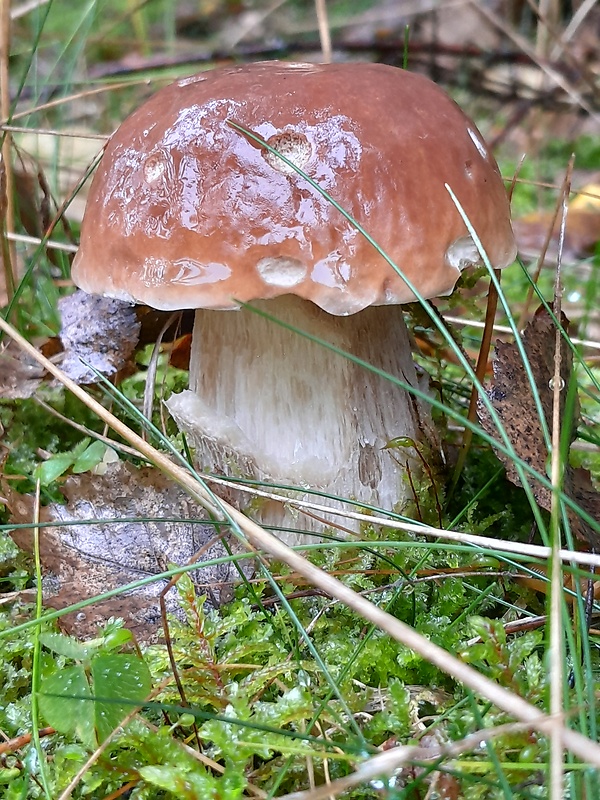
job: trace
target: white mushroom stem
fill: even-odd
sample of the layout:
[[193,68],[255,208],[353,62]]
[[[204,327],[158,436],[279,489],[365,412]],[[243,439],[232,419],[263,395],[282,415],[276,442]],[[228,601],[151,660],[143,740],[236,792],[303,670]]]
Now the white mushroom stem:
[[[429,415],[423,403],[393,383],[329,349],[271,321],[248,309],[234,311],[197,310],[193,334],[189,390],[170,398],[167,407],[192,440],[199,465],[206,471],[314,489],[388,509],[398,507],[411,495],[406,473],[407,459],[415,470],[414,452],[410,448],[386,449],[388,442],[402,436],[417,440],[430,435]],[[252,305],[296,328],[324,340],[412,386],[417,386],[417,377],[401,308],[397,306],[372,307],[349,317],[332,316],[311,303],[290,295],[273,300],[256,302]],[[305,516],[264,507],[258,511],[263,523],[293,526],[300,532],[287,538],[299,541],[301,530],[315,530],[315,523]]]

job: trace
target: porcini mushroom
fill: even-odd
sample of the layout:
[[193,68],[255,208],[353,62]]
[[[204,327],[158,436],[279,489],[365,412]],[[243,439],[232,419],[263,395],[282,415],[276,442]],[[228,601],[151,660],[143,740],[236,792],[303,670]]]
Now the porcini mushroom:
[[318,190],[279,157],[240,132],[240,127],[262,139],[315,181],[370,234],[426,299],[451,292],[463,269],[482,260],[444,184],[453,188],[495,268],[507,267],[516,256],[506,195],[499,171],[477,128],[442,90],[426,78],[388,66],[360,63],[321,65],[272,62],[214,69],[176,82],[155,94],[126,120],[109,141],[91,187],[73,271],[74,283],[86,290],[165,310],[196,308],[189,390],[170,399],[168,408],[193,439],[199,463],[208,470],[290,484],[388,508],[401,503],[408,493],[402,460],[384,446],[391,440],[406,436],[417,441],[428,426],[427,406],[390,381],[239,304],[247,303],[414,386],[418,383],[400,303],[416,299],[407,284],[357,229]]

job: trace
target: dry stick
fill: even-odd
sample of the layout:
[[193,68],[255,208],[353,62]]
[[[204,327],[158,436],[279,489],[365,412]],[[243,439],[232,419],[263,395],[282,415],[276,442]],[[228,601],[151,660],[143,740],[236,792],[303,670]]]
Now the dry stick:
[[[311,501],[294,499],[288,496],[245,485],[212,475],[202,477],[207,482],[254,496],[290,505],[306,513],[310,510],[334,515],[366,523],[372,526],[378,525],[382,527],[448,540],[484,549],[499,550],[512,554],[547,560],[551,557],[551,548],[545,546],[522,543],[481,536],[402,520],[398,520],[317,504]],[[147,461],[147,457],[135,449],[93,431],[69,419],[36,397],[36,402],[47,411],[86,435],[103,442],[112,448]],[[589,568],[593,571],[600,567],[600,554],[560,549],[559,554],[561,561]]]
[[18,234],[7,231],[5,235],[7,240],[20,243],[33,245],[37,247],[42,245],[47,248],[59,250],[65,252],[73,253],[77,252],[78,248],[76,245],[55,241],[48,239],[43,241],[41,238],[22,234]]
[[330,32],[326,4],[326,0],[315,0],[316,12],[318,23],[319,35],[322,53],[322,59],[323,63],[331,63],[332,57],[332,49]]
[[28,14],[42,6],[48,4],[50,0],[27,0],[21,3],[18,7],[11,10],[11,19],[14,20],[18,19]]
[[108,447],[136,458],[144,458],[135,448],[130,447],[79,424],[62,414],[56,409],[39,398],[34,396],[33,400],[48,413],[54,416],[66,424],[77,430],[85,436],[99,441],[103,443]]
[[[551,499],[551,544],[552,550],[550,576],[549,631],[550,699],[550,714],[561,715],[564,695],[563,644],[564,636],[561,623],[562,619],[563,591],[562,564],[558,556],[561,546],[561,532],[560,517],[561,513],[560,492],[563,482],[564,473],[561,449],[561,391],[567,391],[567,387],[562,386],[561,368],[562,364],[562,338],[558,325],[555,330],[555,345],[553,387],[551,480],[553,488]],[[562,286],[561,281],[561,265],[568,208],[568,200],[574,161],[573,155],[567,167],[562,196],[562,211],[554,291],[553,311],[557,319],[561,319]],[[550,736],[550,754],[549,791],[550,800],[562,800],[564,787],[564,750],[558,726]]]
[[[73,94],[66,97],[62,97],[14,114],[11,116],[11,122],[21,119],[26,118],[35,113],[58,107],[77,100],[96,95],[109,91],[118,90],[144,84],[149,85],[153,82],[147,78],[131,81],[127,81],[98,87]],[[162,79],[156,79],[156,81],[167,80],[167,78]],[[8,0],[0,0],[0,2],[5,2]]]
[[[143,414],[148,420],[152,420],[154,399],[154,388],[156,384],[156,379],[159,357],[164,335],[181,313],[180,311],[175,311],[168,316],[159,333],[156,340],[148,367],[143,402]],[[144,430],[143,437],[146,438]]]
[[560,18],[560,3],[556,0],[539,0],[537,10],[532,0],[529,0],[529,5],[537,15],[536,48],[536,52],[540,58],[548,58],[553,37],[555,38],[554,32],[557,30]]
[[529,314],[529,307],[533,298],[534,292],[534,285],[537,285],[539,278],[546,256],[556,222],[562,206],[569,194],[565,194],[567,183],[566,176],[562,184],[559,195],[540,253],[535,270],[531,278],[531,283],[528,289],[518,323],[518,327],[521,331],[525,326],[528,320]]
[[572,100],[589,114],[596,122],[600,122],[600,116],[578,91],[562,75],[559,71],[538,57],[533,47],[521,36],[504,23],[500,17],[488,8],[485,4],[470,0],[472,6],[492,24],[505,34],[518,47],[526,54],[553,83],[561,88]]
[[[73,791],[77,786],[83,777],[98,759],[105,751],[116,735],[131,722],[141,709],[141,705],[131,710],[129,714],[122,720],[88,758],[59,797],[58,800],[69,800]],[[150,697],[162,690],[162,686],[159,689],[152,693]]]
[[[8,120],[10,113],[10,93],[9,66],[11,35],[10,0],[0,0],[0,119]],[[0,231],[14,232],[14,176],[12,167],[11,146],[11,134],[5,131],[0,156],[0,168],[3,172],[3,178],[0,182],[0,190],[5,196],[0,198],[0,205],[5,205],[0,223]],[[9,299],[12,297],[17,280],[16,265],[16,255],[14,245],[4,241],[2,245],[2,255],[5,287]]]
[[454,758],[477,748],[483,743],[500,736],[513,734],[528,730],[528,726],[521,723],[510,723],[486,729],[455,742],[430,748],[420,745],[398,746],[377,754],[362,762],[355,772],[312,791],[300,791],[281,796],[276,800],[322,800],[333,792],[337,796],[359,785],[386,775],[391,775],[409,764],[416,762],[425,764],[437,761],[443,758]]
[[[345,604],[369,622],[376,626],[438,668],[506,712],[544,735],[550,735],[555,725],[555,720],[519,696],[500,686],[425,637],[356,593],[337,579],[322,571],[225,501],[214,498],[198,479],[185,469],[177,465],[137,435],[40,353],[6,321],[0,317],[0,328],[107,424],[187,492],[198,503],[222,520],[225,515],[247,536],[253,546],[266,552],[275,559],[286,564],[313,584]],[[600,745],[580,733],[561,726],[561,741],[575,756],[600,768]]]
[[[26,733],[8,740],[4,742],[0,743],[0,756],[12,753],[22,748],[31,743],[33,737],[33,733]],[[38,730],[37,734],[40,738],[51,735],[57,732],[53,727],[46,727]]]
[[[554,182],[529,179],[517,177],[514,182],[521,185],[554,190],[562,190],[562,183],[560,186]],[[594,200],[600,200],[600,195],[597,191],[577,190],[571,188],[570,193],[576,196],[588,197]]]
[[[495,283],[490,281],[483,333],[476,364],[475,373],[478,382],[472,384],[467,419],[470,423],[475,423],[476,419],[477,402],[479,397],[478,386],[484,384],[493,332],[498,300],[498,294]],[[460,451],[454,471],[454,475],[450,491],[451,495],[457,484],[463,469],[471,444],[473,436],[473,428],[467,427],[464,432]],[[497,280],[501,279],[501,270],[494,270]]]
[[34,534],[34,558],[36,589],[35,610],[36,620],[40,621],[34,632],[34,643],[33,647],[30,712],[32,724],[32,738],[35,752],[40,760],[38,768],[40,781],[45,797],[50,798],[50,793],[46,769],[47,765],[42,756],[43,752],[39,732],[39,702],[41,651],[40,635],[41,631],[41,618],[43,614],[42,579],[42,571],[40,551],[40,481],[38,477],[36,485],[33,514]]
[[[220,763],[215,761],[203,753],[199,752],[181,740],[176,739],[177,746],[208,769],[213,771],[222,776],[225,772],[225,768]],[[246,787],[246,791],[262,800],[266,800],[267,794],[250,783]],[[159,728],[146,719],[140,717],[140,722],[149,730],[158,733]],[[164,688],[164,681],[161,690]]]
[[[413,533],[420,535],[446,539],[486,549],[496,550],[546,560],[551,557],[551,548],[541,545],[533,545],[460,532],[428,525],[355,512],[314,503],[310,501],[300,500],[248,486],[212,475],[204,475],[203,479],[208,483],[219,485],[255,496],[287,504],[301,510],[306,508],[323,513],[328,513],[365,523]],[[561,550],[559,555],[562,561],[571,562],[593,568],[600,567],[600,554],[579,551]]]
[[[557,61],[562,55],[563,61],[562,70],[565,74],[569,69],[572,74],[578,74],[580,85],[583,81],[597,98],[596,76],[585,61],[575,56],[567,46],[567,40],[563,40],[563,34],[560,30],[561,16],[561,0],[540,0],[538,9],[535,4],[535,0],[526,0],[538,19],[536,46],[536,51],[540,57],[548,60]],[[543,81],[540,81],[540,89],[543,90]]]
[[[455,325],[469,327],[484,328],[486,323],[476,320],[471,320],[464,318],[449,316],[444,314],[445,321]],[[600,342],[575,338],[570,338],[571,343],[575,345],[584,347],[589,349],[600,350]],[[513,334],[512,329],[508,326],[494,324],[493,329],[496,333]]]
[[[247,23],[240,25],[238,29],[230,39],[228,36],[228,43],[227,52],[222,55],[226,58],[232,58],[236,48],[249,33],[261,27],[269,17],[275,13],[288,0],[275,0],[269,6],[260,11],[256,10],[249,19]],[[196,64],[198,61],[203,62],[216,60],[214,52],[207,57],[200,56],[198,59],[185,56],[183,61],[177,57],[160,59],[158,66],[176,66],[182,63],[189,63]],[[266,52],[264,48],[257,48],[258,54]],[[133,72],[136,68],[129,70],[125,69],[124,72]],[[110,71],[106,74],[110,75]]]
[[[473,424],[476,420],[476,412],[479,395],[478,385],[483,387],[487,367],[498,301],[498,291],[496,287],[501,283],[501,270],[494,270],[496,281],[490,281],[488,295],[482,339],[479,350],[475,370],[475,375],[478,383],[473,383],[471,389],[467,420]],[[469,427],[464,431],[462,444],[454,471],[454,476],[449,492],[449,497],[453,494],[463,469],[473,439],[473,429]],[[525,155],[520,160],[512,179],[508,195],[511,203],[515,186],[524,161]]]
[[[131,710],[127,715],[89,757],[57,800],[69,800],[72,793],[87,772],[104,752],[115,736],[125,728],[139,712],[143,706],[138,706]],[[175,740],[179,747],[205,766],[218,772],[224,771],[221,765],[190,747],[183,742]],[[163,691],[170,681],[170,677],[155,687],[148,697],[147,701],[154,699]],[[248,791],[261,799],[266,798],[266,794],[252,786],[248,786]],[[159,730],[147,720],[142,719],[143,724],[152,731]],[[133,784],[137,785],[138,781]]]
[[107,141],[110,137],[105,134],[100,134],[84,132],[68,131],[64,131],[47,128],[41,128],[18,126],[7,124],[0,124],[0,131],[8,131],[12,133],[23,133],[31,135],[33,134],[43,136],[47,136],[69,138],[91,140]]
[[566,28],[563,32],[559,40],[551,52],[551,57],[556,58],[560,57],[561,53],[577,31],[585,19],[597,4],[597,0],[584,0],[574,13]]
[[[179,672],[174,653],[168,620],[166,603],[165,598],[166,594],[177,584],[183,573],[172,576],[167,584],[160,593],[159,598],[161,618],[167,651],[172,672],[183,707],[190,708],[182,681]],[[187,564],[195,563],[212,547],[215,542],[220,540],[221,536],[214,536],[194,554]],[[193,728],[194,733],[197,743],[197,749],[199,753],[202,749],[196,720],[194,717]]]

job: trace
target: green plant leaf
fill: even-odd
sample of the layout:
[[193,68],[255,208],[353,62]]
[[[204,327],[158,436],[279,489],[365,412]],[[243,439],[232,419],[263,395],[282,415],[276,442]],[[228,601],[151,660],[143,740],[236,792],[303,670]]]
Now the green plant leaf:
[[171,793],[182,800],[195,800],[200,797],[204,800],[233,800],[241,795],[241,792],[233,794],[231,793],[223,794],[218,781],[203,770],[198,766],[198,771],[190,772],[187,767],[168,765],[152,765],[141,768],[139,772],[143,779],[149,783]]
[[74,459],[73,453],[60,453],[38,465],[34,472],[34,478],[39,479],[41,486],[46,487],[66,472],[72,466]]
[[88,748],[95,748],[96,744],[94,732],[94,705],[85,698],[91,698],[90,688],[82,665],[75,665],[61,670],[43,679],[39,696],[40,711],[48,723],[62,733],[76,735]]
[[56,632],[47,632],[40,635],[40,641],[43,645],[54,653],[78,661],[88,661],[97,650],[98,646],[91,646],[90,643],[85,644],[72,637]]
[[20,770],[15,767],[13,768],[0,768],[0,784],[9,784],[13,782],[20,774]]
[[88,472],[99,464],[102,460],[108,447],[103,442],[96,440],[90,444],[76,460],[73,464],[72,469],[72,473],[79,473]]
[[[106,446],[100,442],[96,441],[90,444],[90,438],[88,436],[74,446],[72,450],[56,454],[37,466],[34,472],[34,478],[39,479],[42,486],[46,487],[75,465],[83,465],[73,471],[83,472],[89,470],[102,459]],[[101,448],[101,454],[97,456]]]
[[145,699],[151,688],[151,677],[146,663],[138,657],[130,654],[100,654],[92,660],[92,671],[94,694],[97,699],[94,704],[96,727],[99,742],[104,741],[107,737],[137,705]]
[[105,633],[102,642],[103,648],[107,650],[116,650],[132,640],[132,632],[125,628],[115,628]]

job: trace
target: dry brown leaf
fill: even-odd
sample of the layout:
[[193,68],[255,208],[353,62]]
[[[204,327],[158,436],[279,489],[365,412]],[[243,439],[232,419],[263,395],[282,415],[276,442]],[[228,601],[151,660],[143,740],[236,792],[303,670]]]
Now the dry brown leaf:
[[95,137],[97,132],[78,123],[76,135],[60,136],[50,136],[41,131],[32,130],[26,133],[14,133],[13,139],[17,146],[21,169],[30,173],[38,185],[36,189],[37,201],[35,205],[39,208],[41,198],[37,193],[46,194],[43,186],[45,173],[51,175],[56,200],[52,199],[52,206],[62,205],[65,199],[70,199],[60,224],[64,225],[66,219],[80,223],[83,216],[89,182],[78,188],[77,193],[73,196],[73,190],[97,155],[103,144]]
[[[514,220],[513,227],[519,251],[529,257],[538,257],[546,242],[549,230],[553,225],[545,261],[555,264],[558,254],[561,222],[560,215],[554,220],[554,212],[535,212]],[[563,262],[573,263],[593,254],[595,246],[600,239],[600,213],[597,209],[579,208],[570,206],[561,253]]]
[[600,184],[596,182],[587,184],[580,189],[575,197],[569,204],[569,213],[572,211],[593,211],[600,215]]
[[184,370],[189,370],[191,351],[192,338],[191,334],[186,334],[186,335],[176,340],[171,350],[169,362],[170,366]]
[[[28,235],[37,239],[42,239],[46,231],[53,227],[55,215],[58,209],[43,168],[41,164],[37,159],[16,147],[13,178],[16,196],[16,212],[20,224]],[[60,268],[60,261],[57,257],[57,253],[52,247],[45,247],[45,254],[50,263]],[[74,244],[67,221],[62,217],[57,224],[57,229],[64,228],[70,240]]]
[[[493,380],[487,390],[488,396],[518,457],[542,475],[548,475],[549,452],[546,445],[532,390],[517,345],[498,341],[493,361]],[[552,431],[553,387],[555,348],[555,324],[545,308],[541,306],[523,332],[522,339],[537,389],[548,430]],[[567,466],[565,470],[563,490],[594,518],[598,519],[599,496],[592,486],[587,473]],[[576,401],[567,418],[566,411],[567,388],[571,380],[573,362],[571,350],[565,344],[561,349],[561,375],[564,388],[560,396],[560,426],[568,426],[573,440],[579,417],[579,407]],[[571,517],[572,527],[578,538],[585,540],[594,549],[600,548],[600,537],[574,513]],[[528,474],[528,480],[536,501],[541,508],[550,511],[552,491]],[[488,411],[480,400],[478,404],[478,417],[485,431],[498,440],[498,431]],[[517,486],[522,485],[512,458],[497,450],[497,455],[505,466],[508,479]],[[565,329],[569,326],[564,314],[561,323]]]
[[[163,571],[171,565],[186,565],[208,543],[215,538],[216,530],[206,519],[205,513],[180,488],[154,468],[139,468],[117,461],[102,477],[88,473],[69,477],[62,488],[67,505],[52,504],[41,509],[41,522],[54,524],[39,529],[45,605],[58,609]],[[166,585],[166,580],[158,580],[139,589],[118,595],[61,618],[62,625],[69,632],[82,637],[95,636],[98,628],[111,617],[123,617],[127,625],[142,642],[155,638],[160,625],[159,595]],[[199,570],[191,574],[198,590],[214,604],[227,600],[238,574],[234,565],[226,564],[202,568],[202,561],[226,556],[227,552],[221,541],[215,540],[201,557]],[[33,497],[20,494],[4,486],[13,524],[31,523],[33,517]],[[13,530],[12,537],[21,549],[31,550],[33,545],[33,529]],[[178,613],[176,590],[171,589],[166,597],[168,611]],[[96,520],[92,523],[64,525],[79,520]],[[239,547],[227,540],[232,550],[239,551]],[[114,519],[127,519],[132,521],[114,523]]]
[[106,376],[113,375],[126,367],[134,351],[139,337],[140,325],[133,307],[121,301],[77,291],[74,294],[61,298],[58,303],[62,324],[60,337],[65,351],[60,366],[67,376],[81,384],[93,383],[98,381],[97,371]]

